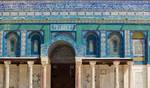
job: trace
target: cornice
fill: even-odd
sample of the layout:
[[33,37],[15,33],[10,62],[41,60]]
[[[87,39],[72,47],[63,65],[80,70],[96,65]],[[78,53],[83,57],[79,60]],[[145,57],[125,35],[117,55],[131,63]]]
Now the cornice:
[[129,24],[127,23],[132,24],[149,24],[150,22],[150,20],[135,20],[121,19],[120,20],[108,19],[104,20],[106,19],[86,19],[88,18],[84,19],[65,19],[61,18],[63,19],[53,19],[39,20],[1,20],[0,23],[6,24],[21,23],[89,23],[90,24],[95,23],[93,24],[97,24],[101,23],[99,24],[108,23],[126,23]]

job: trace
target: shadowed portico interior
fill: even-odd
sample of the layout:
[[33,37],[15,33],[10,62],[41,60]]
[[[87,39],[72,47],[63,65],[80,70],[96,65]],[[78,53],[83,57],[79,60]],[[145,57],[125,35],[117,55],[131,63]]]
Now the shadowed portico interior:
[[50,49],[49,52],[49,56],[51,67],[51,88],[75,88],[75,52],[73,48],[70,44],[64,41],[58,41],[53,44],[52,45],[49,49]]

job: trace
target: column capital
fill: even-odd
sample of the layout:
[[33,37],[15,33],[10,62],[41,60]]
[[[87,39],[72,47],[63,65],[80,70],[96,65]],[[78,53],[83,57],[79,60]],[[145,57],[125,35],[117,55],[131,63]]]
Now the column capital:
[[82,58],[84,57],[75,57],[75,61],[78,62],[82,62]]
[[147,67],[150,66],[150,64],[147,64]]
[[41,64],[45,66],[46,65],[48,64],[48,61],[41,61]]
[[34,61],[29,61],[27,62],[29,67],[33,65],[34,63]]
[[82,58],[80,57],[75,57],[75,61],[76,65],[79,65],[79,67],[82,63]]
[[93,66],[96,64],[96,61],[90,61],[90,65]]
[[116,66],[118,66],[120,63],[120,61],[115,61],[112,63]]
[[133,65],[135,63],[132,61],[128,61],[127,64],[129,65]]
[[5,63],[3,64],[7,65],[11,64],[11,61],[8,60],[3,62]]
[[50,62],[48,57],[46,56],[42,56],[41,59],[41,63],[44,61],[48,62],[49,61]]

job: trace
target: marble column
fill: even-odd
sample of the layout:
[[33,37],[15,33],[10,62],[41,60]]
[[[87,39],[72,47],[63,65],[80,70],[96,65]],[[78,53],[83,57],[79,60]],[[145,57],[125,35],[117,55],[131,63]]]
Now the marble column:
[[9,66],[11,62],[9,61],[4,61],[5,67],[5,88],[9,88],[9,74],[10,70],[9,72]]
[[91,76],[92,81],[91,85],[93,86],[90,88],[95,88],[95,67],[96,61],[90,61],[91,70],[92,78]]
[[127,64],[128,62],[129,72],[129,88],[133,88],[133,70],[132,72],[133,68],[132,69],[133,65],[133,61],[128,61]]
[[76,88],[82,88],[81,85],[82,87],[81,82],[81,78],[82,80],[81,76],[81,72],[82,68],[81,70],[82,66],[82,60],[78,61],[76,61],[76,79],[75,84],[76,82],[75,87]]
[[120,62],[119,61],[115,61],[113,62],[115,69],[115,88],[119,88],[119,66]]
[[147,66],[147,88],[150,88],[150,65],[148,63]]
[[128,79],[129,75],[128,72],[129,74],[129,68],[127,64],[126,64],[122,67],[124,67],[124,73],[123,71],[124,75],[123,73],[124,79],[124,83],[123,81],[124,85],[125,83],[124,88],[129,88],[128,84],[129,86],[129,80],[128,82],[129,78]]
[[46,85],[47,83],[46,84],[47,80],[46,82],[47,76],[46,78],[47,72],[47,63],[48,65],[47,61],[42,61],[41,64],[42,62],[43,72],[43,77],[42,88],[46,88]]
[[48,88],[51,88],[51,64],[50,62],[49,67],[49,81],[48,81],[50,84],[49,85],[50,87]]
[[33,67],[34,61],[28,61],[27,64],[28,62],[29,74],[29,83],[28,84],[29,88],[33,88],[33,80],[32,82],[33,78],[32,76],[33,74]]

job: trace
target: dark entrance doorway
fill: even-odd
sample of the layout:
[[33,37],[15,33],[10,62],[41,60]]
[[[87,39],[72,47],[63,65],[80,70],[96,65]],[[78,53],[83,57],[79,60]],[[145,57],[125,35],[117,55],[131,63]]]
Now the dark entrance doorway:
[[73,48],[68,44],[62,43],[64,44],[56,44],[52,50],[50,56],[49,56],[51,60],[51,88],[75,88],[75,53]]

